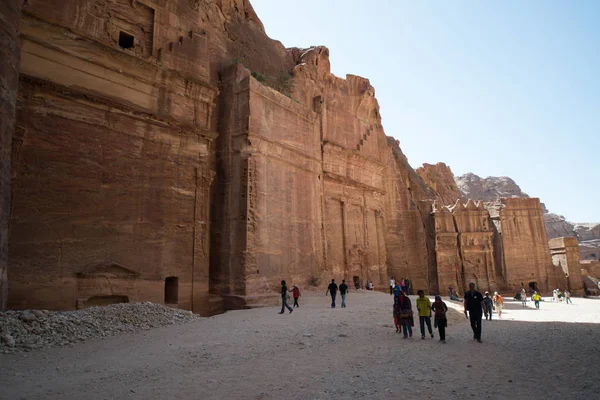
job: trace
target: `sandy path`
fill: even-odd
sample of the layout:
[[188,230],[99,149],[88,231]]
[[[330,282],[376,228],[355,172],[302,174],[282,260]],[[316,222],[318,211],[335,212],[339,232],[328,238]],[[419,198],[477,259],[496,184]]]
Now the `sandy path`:
[[[469,324],[459,313],[453,315],[444,346],[435,339],[420,340],[418,331],[412,339],[404,340],[394,330],[391,318],[391,296],[379,293],[353,292],[348,296],[348,309],[328,309],[328,296],[305,293],[301,300],[301,307],[292,314],[278,315],[275,308],[236,311],[188,324],[77,344],[70,348],[52,348],[22,354],[0,355],[0,399],[164,399],[168,398],[187,399],[326,399],[344,396],[380,398],[390,398],[392,392],[409,399],[493,398],[498,399],[533,395],[537,398],[596,398],[600,390],[600,381],[591,365],[598,361],[584,358],[599,353],[600,324],[581,323],[512,321],[518,315],[543,316],[547,311],[517,310],[508,305],[504,321],[483,322],[483,344],[473,343]],[[600,321],[600,301],[575,299],[575,306],[552,305],[563,309],[547,315],[565,313],[575,321],[577,315],[593,315]]]

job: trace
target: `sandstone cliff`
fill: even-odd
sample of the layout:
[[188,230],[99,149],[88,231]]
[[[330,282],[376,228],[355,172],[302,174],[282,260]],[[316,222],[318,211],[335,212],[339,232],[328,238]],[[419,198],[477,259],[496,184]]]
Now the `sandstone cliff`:
[[484,200],[485,202],[494,201],[501,198],[529,198],[511,178],[507,177],[492,177],[482,178],[472,173],[468,173],[461,176],[455,177],[458,188],[463,195],[469,198]]
[[[29,0],[24,6],[21,21],[20,77],[13,76],[10,87],[18,87],[16,122],[12,147],[12,200],[9,230],[9,305],[16,308],[65,309],[128,301],[154,301],[209,314],[227,309],[269,304],[277,300],[280,279],[305,286],[323,284],[333,277],[363,286],[366,279],[385,287],[390,275],[411,279],[414,287],[439,293],[440,280],[461,281],[475,279],[488,288],[513,287],[524,273],[543,286],[549,275],[544,261],[539,200],[504,202],[498,218],[506,217],[504,246],[495,250],[499,237],[481,204],[456,202],[449,232],[436,233],[433,203],[452,203],[459,194],[446,165],[424,166],[420,174],[410,167],[398,141],[385,135],[375,90],[366,78],[353,75],[337,77],[330,72],[329,50],[324,46],[288,49],[268,37],[248,0],[96,0]],[[435,247],[447,244],[447,259]],[[529,257],[533,260],[528,269],[518,264]],[[505,269],[494,260],[505,254]],[[9,206],[2,200],[2,217]]]
[[[448,205],[454,204],[460,198],[462,202],[468,200],[460,190],[455,179],[450,167],[443,163],[438,163],[434,165],[426,164],[416,170],[416,171],[426,183],[430,187],[435,191],[437,196],[442,200],[443,204]],[[479,197],[470,197],[474,199],[479,199]]]
[[[544,221],[546,228],[548,239],[573,236],[578,238],[580,245],[581,255],[582,259],[599,259],[600,253],[600,224],[588,223],[580,223],[578,224],[567,221],[564,216],[548,212],[544,204],[540,203],[544,212]],[[507,177],[492,177],[482,178],[472,173],[468,173],[461,176],[455,177],[458,187],[463,195],[471,198],[478,199],[488,202],[492,202],[502,198],[529,198],[511,178]]]

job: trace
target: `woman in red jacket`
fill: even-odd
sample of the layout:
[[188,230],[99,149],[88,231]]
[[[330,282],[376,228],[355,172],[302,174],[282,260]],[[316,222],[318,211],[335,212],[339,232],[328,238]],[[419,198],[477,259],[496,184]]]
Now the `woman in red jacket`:
[[292,289],[294,301],[293,307],[299,307],[298,300],[300,296],[300,292],[298,287],[294,284]]

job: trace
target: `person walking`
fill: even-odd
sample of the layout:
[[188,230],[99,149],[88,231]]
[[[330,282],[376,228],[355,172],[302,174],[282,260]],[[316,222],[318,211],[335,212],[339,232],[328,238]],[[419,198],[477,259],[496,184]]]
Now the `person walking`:
[[407,296],[411,294],[411,288],[410,284],[411,284],[409,279],[405,279],[404,285],[406,290],[406,294]]
[[484,301],[484,312],[486,320],[488,320],[488,315],[490,321],[492,320],[493,302],[491,297],[490,296],[488,291],[486,291],[485,294],[483,301]]
[[298,287],[294,283],[293,287],[292,291],[291,289],[293,295],[294,301],[293,307],[299,307],[298,300],[300,296],[300,291]]
[[330,294],[332,299],[331,308],[335,308],[336,306],[335,301],[338,288],[337,284],[335,284],[335,280],[333,278],[331,282],[332,283],[330,283],[326,292],[326,295]]
[[339,287],[340,295],[342,300],[341,304],[341,308],[345,308],[346,306],[345,299],[348,292],[348,287],[345,282],[345,280],[342,280],[342,282]]
[[412,337],[412,326],[414,326],[414,322],[412,309],[411,302],[408,296],[403,292],[402,291],[398,299],[400,307],[400,315],[399,322],[402,327],[403,334],[405,339],[408,337]]
[[503,302],[503,298],[498,292],[494,292],[493,301],[493,303],[498,314],[498,317],[501,318],[502,314],[503,307],[504,303]]
[[569,304],[569,301],[572,305],[573,304],[571,300],[571,295],[567,288],[566,290],[565,288],[564,295],[564,296],[566,304]]
[[399,322],[400,320],[400,312],[401,314],[399,298],[400,297],[396,296],[394,297],[393,316],[394,324],[396,329],[396,333],[400,333],[401,329]]
[[287,288],[286,281],[282,279],[281,284],[281,289],[282,303],[281,312],[279,312],[279,314],[283,314],[286,307],[288,309],[290,314],[293,312],[293,308],[288,305],[287,302],[288,289]]
[[401,291],[401,287],[398,281],[397,280],[394,290],[394,298],[398,298],[399,297],[402,290]]
[[425,296],[423,290],[420,290],[417,292],[419,297],[417,298],[416,303],[419,315],[419,319],[421,335],[422,340],[426,339],[425,338],[425,324],[427,325],[428,331],[432,339],[434,337],[433,331],[431,325],[431,303],[429,298]]
[[481,338],[482,328],[481,324],[482,318],[483,297],[480,292],[475,290],[475,285],[472,281],[469,285],[470,290],[465,293],[464,298],[464,312],[466,317],[468,312],[468,317],[470,321],[473,332],[473,339],[478,341],[480,343],[482,342]]
[[522,307],[526,307],[527,295],[525,288],[524,289],[523,284],[521,290],[521,295]]
[[532,299],[534,302],[536,309],[540,310],[540,306],[541,296],[536,292],[538,291],[534,291],[533,296],[532,294]]
[[394,293],[394,289],[396,285],[394,277],[391,277],[390,282],[390,295],[393,295]]
[[404,282],[404,278],[401,278],[400,283],[400,285],[401,291],[406,293],[405,288]]
[[432,309],[434,313],[434,325],[438,330],[441,343],[445,343],[445,333],[447,325],[447,321],[446,314],[448,310],[447,305],[444,303],[439,295],[436,295],[434,303],[432,305]]
[[557,289],[554,289],[553,292],[553,297],[552,302],[558,302],[557,291]]

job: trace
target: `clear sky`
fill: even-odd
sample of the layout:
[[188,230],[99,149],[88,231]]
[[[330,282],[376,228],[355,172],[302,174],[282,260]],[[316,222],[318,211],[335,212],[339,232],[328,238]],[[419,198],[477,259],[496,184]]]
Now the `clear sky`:
[[471,171],[480,176],[510,176],[529,196],[540,197],[550,211],[563,215],[572,222],[600,222],[600,32],[600,1],[592,0],[563,1],[555,0],[450,1],[398,0],[250,0],[270,37],[281,41],[286,47],[324,45],[330,49],[332,72],[342,78],[348,73],[368,77],[376,91],[386,134],[398,139],[413,168],[425,163],[446,162],[457,176]]

